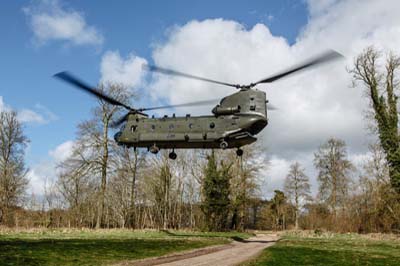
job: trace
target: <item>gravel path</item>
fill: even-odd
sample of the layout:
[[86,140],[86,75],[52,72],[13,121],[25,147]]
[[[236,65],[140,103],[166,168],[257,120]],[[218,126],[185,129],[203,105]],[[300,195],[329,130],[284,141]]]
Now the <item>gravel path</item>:
[[253,238],[248,239],[244,242],[234,242],[232,246],[226,249],[212,253],[208,254],[185,259],[163,264],[159,264],[157,265],[170,266],[182,266],[186,265],[195,266],[211,265],[226,266],[237,265],[250,259],[260,254],[262,250],[274,244],[279,238],[275,235],[260,235]]
[[261,234],[251,238],[238,242],[237,240],[230,244],[220,246],[204,248],[157,258],[147,259],[141,261],[121,263],[117,265],[124,265],[147,266],[151,265],[174,266],[203,266],[208,265],[228,266],[237,265],[253,258],[260,254],[262,250],[276,243],[279,238],[276,234]]

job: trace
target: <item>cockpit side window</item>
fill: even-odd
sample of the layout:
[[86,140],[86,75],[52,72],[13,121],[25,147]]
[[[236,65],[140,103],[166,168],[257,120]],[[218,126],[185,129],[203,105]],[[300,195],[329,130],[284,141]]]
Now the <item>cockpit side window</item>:
[[255,111],[256,109],[255,101],[253,100],[255,100],[255,96],[253,95],[251,96],[250,97],[250,111]]

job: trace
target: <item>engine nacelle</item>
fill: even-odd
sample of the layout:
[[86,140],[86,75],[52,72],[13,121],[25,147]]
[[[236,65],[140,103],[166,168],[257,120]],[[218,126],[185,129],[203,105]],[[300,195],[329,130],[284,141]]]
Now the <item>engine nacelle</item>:
[[217,116],[224,115],[230,115],[235,114],[240,112],[240,106],[232,107],[223,107],[219,105],[218,105],[212,109],[212,113]]

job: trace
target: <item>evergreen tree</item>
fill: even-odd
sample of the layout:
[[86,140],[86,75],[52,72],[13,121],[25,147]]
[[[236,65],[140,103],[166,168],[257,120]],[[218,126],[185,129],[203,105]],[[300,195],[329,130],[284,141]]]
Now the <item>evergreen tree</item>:
[[270,207],[275,220],[275,229],[278,229],[285,230],[286,226],[285,216],[286,212],[287,199],[284,193],[285,192],[283,192],[279,190],[275,190],[274,193],[274,197],[271,202],[271,206]]
[[219,170],[214,150],[212,153],[208,157],[208,161],[204,173],[204,178],[202,191],[204,200],[203,199],[202,210],[205,216],[207,230],[214,231],[220,231],[226,229],[228,220],[230,201],[230,182],[231,176],[230,169],[230,165],[224,165],[222,162]]

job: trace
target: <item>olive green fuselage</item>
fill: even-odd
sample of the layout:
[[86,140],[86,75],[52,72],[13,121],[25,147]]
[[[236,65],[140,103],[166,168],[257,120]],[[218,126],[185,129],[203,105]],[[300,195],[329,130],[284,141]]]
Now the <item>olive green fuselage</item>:
[[142,147],[146,148],[155,147],[162,149],[197,148],[224,148],[221,144],[223,142],[227,143],[227,148],[237,148],[251,143],[257,140],[255,136],[267,125],[266,97],[264,92],[251,89],[240,91],[224,98],[221,101],[213,110],[214,115],[210,116],[200,116],[192,117],[188,115],[184,117],[176,117],[150,118],[141,114],[130,114],[125,125],[115,136],[116,141],[121,145],[125,145],[129,147]]

